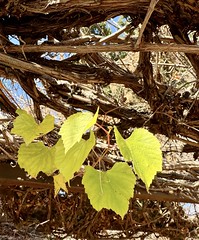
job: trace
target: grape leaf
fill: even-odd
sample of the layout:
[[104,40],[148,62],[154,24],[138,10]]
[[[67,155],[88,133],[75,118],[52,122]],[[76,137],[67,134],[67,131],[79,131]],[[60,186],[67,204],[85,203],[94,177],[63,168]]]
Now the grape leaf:
[[45,134],[53,130],[54,126],[54,117],[50,115],[46,116],[46,117],[40,125],[36,123],[33,117],[25,111],[21,109],[17,109],[16,113],[19,115],[14,121],[14,127],[11,132],[20,136],[22,136],[26,145],[30,144],[34,139],[40,136],[40,134]]
[[95,144],[95,137],[93,131],[91,131],[90,134],[90,138],[87,140],[82,139],[78,142],[71,148],[65,154],[63,143],[61,139],[58,142],[55,146],[56,152],[55,160],[55,164],[57,168],[64,177],[67,183],[70,179],[74,178],[73,177],[75,172],[77,172],[80,168],[87,157],[89,153]]
[[127,163],[115,163],[113,167],[109,170],[105,172],[99,171],[90,166],[86,166],[85,173],[82,181],[84,185],[86,194],[87,193],[91,203],[94,208],[99,211],[103,208],[111,209],[121,216],[123,218],[125,214],[126,214],[128,210],[129,200],[133,196],[134,192],[134,188],[136,180],[135,176],[130,168]]
[[160,144],[157,138],[151,133],[147,130],[142,128],[136,129],[134,131],[129,138],[125,139],[122,137],[116,127],[114,127],[114,130],[117,144],[123,156],[126,160],[132,160],[133,162],[134,169],[136,173],[142,180],[145,183],[147,191],[148,191],[153,179],[157,172],[162,170],[162,153],[160,149]]
[[39,172],[41,171],[48,175],[51,175],[56,169],[55,164],[54,166],[55,149],[46,147],[42,142],[37,142],[39,143],[32,143],[27,146],[26,144],[21,144],[21,145],[18,152],[18,163],[20,167],[25,169],[28,173],[30,175],[35,178],[36,178]]
[[114,126],[114,130],[116,141],[117,144],[119,148],[122,155],[123,155],[124,159],[128,161],[132,160],[132,157],[131,152],[127,144],[126,139],[123,138],[119,132],[116,126]]
[[86,130],[92,127],[97,121],[99,111],[99,107],[98,106],[97,110],[92,119],[90,122],[89,121],[86,127],[85,126]]
[[66,183],[65,179],[62,174],[58,174],[58,175],[53,176],[54,184],[54,196],[55,198],[58,193],[59,193],[60,189],[62,189],[66,192],[68,192],[68,190],[65,183]]
[[93,117],[93,114],[90,112],[82,112],[74,114],[67,118],[67,119],[62,126],[60,130],[60,134],[62,137],[63,143],[65,148],[65,152],[67,152],[74,144],[78,142],[82,139],[82,135],[90,128],[95,124],[97,120],[99,108]]
[[42,135],[46,134],[54,129],[54,117],[51,115],[47,115],[41,123],[42,124],[38,125],[38,130],[39,134],[43,134]]

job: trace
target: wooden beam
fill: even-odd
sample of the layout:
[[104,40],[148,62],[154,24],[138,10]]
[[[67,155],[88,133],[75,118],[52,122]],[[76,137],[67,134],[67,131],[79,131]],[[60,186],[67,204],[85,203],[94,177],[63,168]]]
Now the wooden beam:
[[[18,165],[14,168],[9,165],[11,164],[5,163],[1,163],[0,166],[0,189],[1,187],[5,188],[7,186],[24,186],[34,188],[44,188],[53,189],[54,187],[53,182],[53,178],[51,177],[46,177],[40,178],[40,180],[33,179],[29,179],[26,174],[24,170],[19,167]],[[137,185],[135,188],[134,199],[148,200],[159,201],[179,202],[192,203],[198,203],[198,199],[194,199],[183,194],[181,196],[180,192],[166,192],[164,191],[165,189],[154,190],[152,189],[148,192],[143,188]],[[81,177],[77,177],[70,181],[70,186],[71,187],[67,186],[69,192],[74,193],[84,193],[84,187],[81,182]]]
[[126,43],[122,43],[120,44],[107,44],[101,45],[97,44],[83,45],[85,46],[79,45],[65,45],[61,44],[47,45],[36,45],[10,46],[2,47],[0,44],[0,50],[1,52],[14,53],[43,53],[47,52],[68,53],[76,53],[81,54],[101,52],[113,52],[118,51],[147,52],[153,51],[154,52],[181,52],[195,54],[199,54],[199,46],[197,45],[179,44],[159,44],[143,43],[139,46],[135,48],[134,43],[130,43],[124,44]]

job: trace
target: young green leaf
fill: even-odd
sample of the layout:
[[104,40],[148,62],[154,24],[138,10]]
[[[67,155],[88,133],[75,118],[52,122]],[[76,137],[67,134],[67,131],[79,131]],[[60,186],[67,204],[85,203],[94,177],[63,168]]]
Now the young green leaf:
[[129,200],[133,196],[134,192],[134,188],[136,180],[135,176],[130,168],[127,163],[115,163],[111,169],[106,172],[99,171],[90,166],[87,166],[84,176],[82,181],[85,187],[85,192],[87,193],[91,203],[94,208],[98,211],[104,208],[111,209],[121,216],[123,218],[125,214],[126,214],[128,210]]
[[114,126],[114,130],[116,141],[117,144],[119,148],[122,155],[123,155],[124,159],[128,161],[132,160],[132,157],[131,152],[128,146],[126,141],[128,141],[122,137],[118,130],[116,126]]
[[160,144],[157,138],[151,133],[145,129],[140,128],[142,129],[135,129],[131,136],[130,135],[128,145],[131,146],[131,150],[134,167],[135,171],[137,174],[142,180],[145,184],[148,191],[151,183],[154,177],[157,173],[158,171],[162,171],[162,153],[160,149]]
[[25,111],[21,109],[19,109],[15,112],[19,115],[14,121],[14,127],[11,132],[11,133],[16,134],[23,137],[24,141],[26,144],[27,145],[33,141],[36,138],[40,136],[40,134],[45,134],[53,130],[54,126],[54,117],[50,115],[46,116],[46,117],[40,125],[37,124],[32,116]]
[[91,130],[90,134],[90,138],[87,140],[82,139],[74,145],[73,146],[73,147],[69,149],[67,153],[65,154],[63,143],[61,139],[58,142],[55,146],[56,151],[55,162],[56,167],[60,170],[60,172],[64,177],[66,182],[73,178],[75,172],[77,172],[80,168],[87,157],[89,153],[95,144],[95,137],[93,132]]
[[122,137],[116,127],[114,127],[114,130],[117,144],[123,156],[126,160],[132,160],[133,162],[134,169],[136,173],[142,180],[145,184],[148,191],[153,179],[157,172],[162,170],[162,154],[160,148],[160,144],[157,138],[151,133],[145,129],[141,128],[137,129],[136,128],[129,138],[125,139]]
[[54,166],[55,149],[46,147],[42,142],[37,142],[39,143],[32,143],[28,145],[22,144],[21,145],[18,152],[18,163],[20,167],[25,169],[28,173],[30,175],[35,178],[36,178],[39,172],[41,171],[48,175],[51,175],[56,169],[55,164]]
[[34,139],[38,134],[37,128],[37,124],[32,116],[28,114],[27,113],[26,111],[19,109],[18,108],[16,112],[19,116],[14,120],[14,127],[11,131],[11,133],[16,134],[23,137],[24,140],[27,145],[34,140]]
[[67,118],[67,119],[62,126],[60,130],[60,134],[62,137],[63,142],[65,149],[65,153],[76,143],[78,142],[82,139],[82,135],[90,128],[96,123],[98,114],[98,112],[99,108],[93,117],[93,114],[89,112],[82,112],[74,114]]
[[58,174],[58,175],[53,176],[54,184],[54,196],[55,198],[58,193],[59,193],[60,189],[62,189],[66,192],[68,192],[66,185],[66,181],[62,174]]
[[48,133],[54,129],[54,117],[51,115],[47,115],[41,123],[41,124],[38,125],[38,133],[43,135]]

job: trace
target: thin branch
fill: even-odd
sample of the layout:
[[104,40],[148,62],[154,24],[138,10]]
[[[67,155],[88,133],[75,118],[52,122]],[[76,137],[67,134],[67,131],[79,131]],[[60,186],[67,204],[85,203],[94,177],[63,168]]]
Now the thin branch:
[[135,45],[135,47],[139,47],[141,43],[143,34],[149,20],[155,8],[155,7],[159,0],[151,0],[147,13],[144,20],[141,28],[140,31],[137,41]]
[[112,40],[116,38],[121,34],[126,31],[130,29],[129,28],[132,26],[129,24],[127,25],[126,25],[118,30],[119,31],[114,32],[111,34],[99,40],[99,43],[103,43],[106,42],[106,43],[111,41]]
[[175,139],[185,143],[189,145],[194,146],[199,148],[199,143],[197,142],[190,141],[181,137],[177,136],[173,136],[173,139]]
[[3,148],[0,146],[0,150],[10,159],[16,161],[18,159],[16,159]]

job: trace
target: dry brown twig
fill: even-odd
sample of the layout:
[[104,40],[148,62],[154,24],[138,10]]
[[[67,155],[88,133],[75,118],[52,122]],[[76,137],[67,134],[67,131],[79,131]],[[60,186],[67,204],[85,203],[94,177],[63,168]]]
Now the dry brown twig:
[[137,41],[135,45],[135,48],[139,47],[141,43],[143,34],[149,20],[153,12],[155,7],[159,0],[151,0],[149,7],[147,11],[147,13],[141,27],[139,35]]

